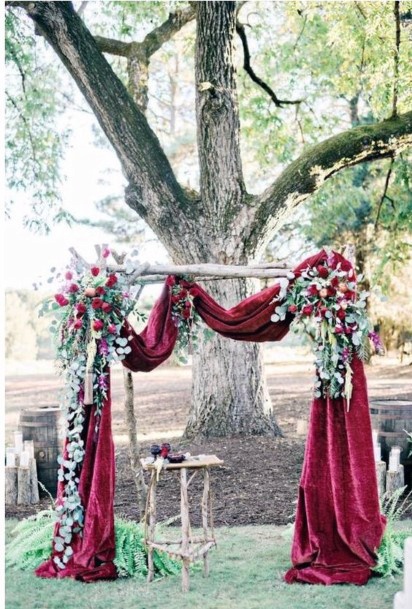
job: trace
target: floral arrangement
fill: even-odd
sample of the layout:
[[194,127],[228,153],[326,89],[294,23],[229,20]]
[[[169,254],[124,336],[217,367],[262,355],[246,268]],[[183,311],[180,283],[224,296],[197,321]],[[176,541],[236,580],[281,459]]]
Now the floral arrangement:
[[187,280],[181,277],[169,276],[166,281],[171,291],[172,313],[172,318],[178,329],[178,335],[175,350],[181,362],[186,363],[187,359],[187,353],[191,354],[197,348],[201,331],[208,338],[215,333],[202,326],[202,321],[193,304],[193,295],[188,285]]
[[74,534],[81,534],[84,520],[84,511],[78,489],[80,472],[85,453],[83,437],[83,427],[87,405],[95,404],[95,434],[99,432],[99,422],[104,402],[108,396],[108,366],[125,358],[131,350],[128,338],[121,335],[123,320],[133,311],[135,303],[129,292],[127,278],[119,273],[112,273],[107,269],[106,260],[110,253],[109,248],[103,248],[101,258],[101,263],[86,270],[75,259],[65,271],[61,288],[52,301],[45,301],[39,315],[52,311],[56,313],[56,319],[52,320],[51,330],[57,338],[57,353],[58,363],[65,380],[65,388],[63,396],[63,409],[67,421],[65,454],[59,458],[60,467],[58,479],[65,487],[56,507],[58,526],[54,541],[55,555],[54,560],[58,568],[64,568],[73,553],[71,545]]
[[357,290],[357,280],[354,272],[350,265],[341,265],[330,252],[325,262],[305,270],[296,279],[292,272],[289,277],[291,281],[283,293],[277,299],[282,302],[275,309],[272,321],[284,320],[288,314],[295,316],[290,328],[296,332],[305,335],[311,340],[315,357],[316,375],[314,397],[345,398],[349,410],[352,391],[352,373],[351,363],[355,355],[364,361],[370,355],[370,339],[379,354],[383,351],[379,336],[373,332],[366,314],[366,299],[370,293]]

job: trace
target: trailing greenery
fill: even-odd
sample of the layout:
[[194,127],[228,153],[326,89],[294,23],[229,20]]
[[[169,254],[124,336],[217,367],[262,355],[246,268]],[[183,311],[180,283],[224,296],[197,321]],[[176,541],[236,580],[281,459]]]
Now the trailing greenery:
[[[51,557],[53,533],[55,522],[55,515],[53,509],[44,510],[33,516],[19,522],[12,532],[12,540],[7,544],[6,561],[6,566],[33,571],[44,561]],[[147,575],[147,551],[144,541],[144,535],[142,525],[120,518],[115,518],[116,556],[114,562],[118,571],[119,577],[138,577]],[[155,576],[160,577],[180,573],[180,563],[174,560],[166,553],[155,550],[154,555]]]
[[397,522],[408,507],[408,503],[411,493],[410,493],[402,500],[403,495],[406,487],[402,487],[389,496],[385,494],[382,501],[382,511],[387,519],[387,523],[382,541],[378,551],[378,559],[377,564],[373,569],[375,573],[383,577],[394,576],[402,571],[404,559],[404,542],[407,537],[412,536],[412,525],[406,529],[402,530],[395,530],[394,525]]

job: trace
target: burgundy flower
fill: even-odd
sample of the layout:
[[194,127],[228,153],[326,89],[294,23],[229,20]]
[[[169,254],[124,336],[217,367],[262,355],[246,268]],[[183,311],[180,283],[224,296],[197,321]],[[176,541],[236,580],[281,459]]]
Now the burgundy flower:
[[191,313],[191,309],[189,308],[184,308],[182,312],[182,316],[184,319],[188,319],[190,317]]
[[327,311],[329,310],[328,307],[323,305],[319,309],[320,314],[324,317]]
[[69,286],[69,290],[67,290],[71,293],[77,293],[75,292],[79,291],[79,286],[77,284],[73,283]]
[[296,312],[298,308],[297,305],[293,304],[291,304],[290,306],[289,304],[288,310],[289,312],[294,313]]
[[307,293],[308,295],[317,296],[319,291],[316,285],[311,284],[307,289]]
[[93,329],[96,331],[100,331],[104,326],[104,322],[98,319],[93,322]]
[[317,268],[318,273],[321,278],[325,278],[328,277],[329,273],[329,271],[326,267],[322,265],[318,265]]
[[100,272],[100,268],[95,266],[96,267],[91,267],[91,273],[94,277],[98,276]]
[[109,313],[112,309],[112,307],[109,303],[105,302],[104,301],[101,308],[105,313]]
[[74,322],[73,327],[74,328],[77,330],[81,328],[83,323],[82,319],[78,319]]
[[103,304],[103,300],[100,298],[93,298],[92,303],[92,308],[96,310],[97,309],[101,309]]
[[342,320],[346,317],[346,313],[344,309],[339,309],[337,313],[337,317]]
[[327,290],[328,296],[332,297],[336,295],[336,289],[333,287],[329,287]]
[[98,286],[95,291],[97,297],[98,296],[102,296],[105,292],[105,290],[103,286]]
[[175,304],[179,302],[180,300],[180,299],[179,295],[172,295],[171,298],[172,303]]
[[83,315],[86,311],[87,309],[86,305],[82,302],[80,302],[76,304],[76,308],[77,312],[79,315]]
[[188,296],[188,292],[187,289],[183,288],[184,289],[181,289],[178,295],[180,299],[184,299]]
[[313,311],[313,306],[311,305],[304,305],[302,309],[302,314],[305,315],[310,315]]
[[170,287],[174,286],[176,284],[176,280],[174,276],[168,276],[166,280],[166,285]]
[[339,284],[339,278],[337,277],[333,277],[330,283],[333,288],[337,288]]
[[353,333],[353,328],[352,328],[348,326],[346,326],[344,330],[345,334],[349,335]]
[[334,329],[334,333],[336,334],[340,334],[344,333],[344,330],[342,326],[336,326]]
[[192,306],[191,302],[188,300],[187,300],[184,305],[186,309],[187,308],[191,308]]
[[57,302],[61,307],[65,306],[70,303],[69,302],[67,298],[62,294],[59,294],[61,293],[55,295],[55,299]]
[[111,334],[116,334],[117,330],[116,331],[116,326],[113,324],[109,324],[108,328],[108,332]]
[[111,274],[106,281],[106,286],[111,287],[113,287],[117,282],[118,281],[116,275],[112,274]]

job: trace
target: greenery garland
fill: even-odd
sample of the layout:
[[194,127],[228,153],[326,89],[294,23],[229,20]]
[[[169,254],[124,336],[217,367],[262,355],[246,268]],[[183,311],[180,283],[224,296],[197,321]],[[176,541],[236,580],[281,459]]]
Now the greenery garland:
[[[55,295],[53,300],[45,301],[39,315],[54,311],[56,318],[51,323],[51,330],[57,339],[57,362],[64,378],[63,409],[67,421],[66,432],[66,446],[64,455],[59,457],[60,467],[57,480],[64,486],[56,506],[59,527],[53,541],[55,550],[53,559],[58,568],[63,569],[69,561],[73,553],[72,545],[73,535],[81,535],[84,524],[84,511],[78,489],[81,469],[85,454],[84,435],[85,408],[95,405],[95,434],[99,433],[99,423],[104,403],[108,396],[108,369],[110,365],[123,359],[130,353],[129,338],[122,336],[123,320],[134,310],[135,302],[130,294],[125,275],[108,271],[105,262],[86,271],[74,259],[71,265],[65,272],[60,292]],[[109,248],[103,248],[102,255],[103,262],[109,255]]]
[[365,361],[370,355],[370,340],[378,354],[384,352],[379,338],[373,330],[366,314],[366,299],[370,293],[357,290],[357,280],[352,267],[344,267],[330,250],[325,261],[315,267],[309,267],[296,278],[292,272],[287,275],[290,280],[287,286],[283,285],[280,294],[275,300],[280,302],[271,318],[274,323],[286,319],[287,314],[293,315],[291,330],[310,339],[315,357],[316,376],[314,393],[315,397],[344,398],[349,408],[352,391],[352,372],[351,363],[355,355]]
[[[13,539],[7,544],[6,561],[6,566],[27,570],[33,570],[50,557],[52,546],[53,529],[55,524],[55,515],[53,509],[42,511],[35,515],[19,522],[12,532]],[[116,555],[114,561],[119,577],[137,577],[147,575],[147,549],[144,543],[144,529],[142,525],[120,518],[115,518]],[[179,573],[182,565],[166,553],[154,549],[154,558],[155,576],[162,577]]]

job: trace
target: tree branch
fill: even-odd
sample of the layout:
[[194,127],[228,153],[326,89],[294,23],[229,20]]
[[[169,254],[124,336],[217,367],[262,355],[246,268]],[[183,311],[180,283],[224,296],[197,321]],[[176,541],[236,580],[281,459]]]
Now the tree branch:
[[376,230],[378,226],[381,211],[384,200],[388,198],[389,200],[389,197],[387,197],[387,193],[392,172],[394,161],[394,157],[392,157],[390,163],[387,173],[384,186],[384,190],[378,205],[378,210],[376,218],[374,225],[374,229]]
[[244,62],[243,67],[253,82],[254,82],[259,86],[267,93],[274,103],[276,107],[281,108],[285,105],[299,105],[303,100],[280,100],[270,86],[259,77],[255,73],[251,65],[251,58],[245,29],[243,24],[236,22],[236,30],[241,40],[244,54]]
[[99,36],[94,36],[94,38],[98,47],[101,52],[115,55],[117,56],[128,57],[131,49],[132,43],[128,43],[115,39]]
[[394,3],[395,31],[394,65],[393,90],[392,117],[397,117],[397,104],[398,100],[399,78],[399,55],[401,35],[400,24],[400,0],[395,0]]
[[148,58],[161,48],[163,44],[172,38],[182,27],[195,18],[196,11],[194,6],[190,5],[190,6],[169,14],[169,16],[167,20],[148,34],[140,45],[143,47]]
[[318,190],[326,180],[342,169],[364,162],[396,155],[412,144],[412,111],[373,125],[359,126],[334,136],[309,148],[283,171],[274,183],[261,194],[255,197],[252,203],[255,207],[254,217],[249,226],[249,246],[251,254],[255,252],[262,238],[267,242],[274,230],[282,224],[291,211],[306,200],[310,195]]

